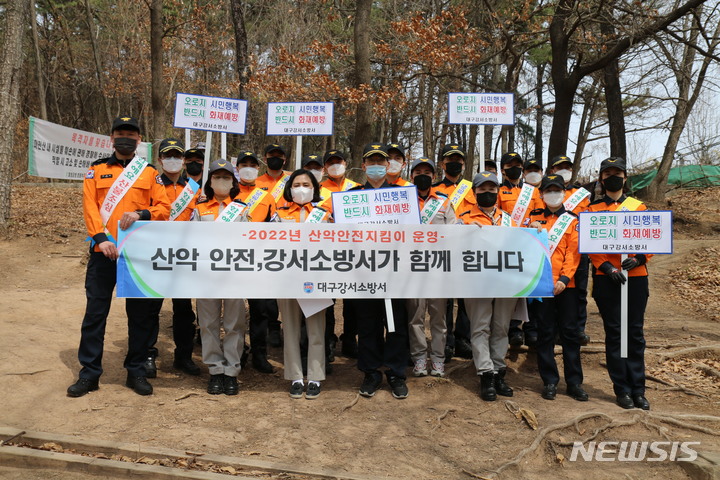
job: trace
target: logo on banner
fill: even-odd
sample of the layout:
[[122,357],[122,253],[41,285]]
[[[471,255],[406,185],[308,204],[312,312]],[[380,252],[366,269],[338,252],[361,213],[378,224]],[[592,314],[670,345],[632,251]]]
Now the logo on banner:
[[314,289],[314,286],[313,282],[305,282],[304,285],[304,292],[307,293],[312,293]]

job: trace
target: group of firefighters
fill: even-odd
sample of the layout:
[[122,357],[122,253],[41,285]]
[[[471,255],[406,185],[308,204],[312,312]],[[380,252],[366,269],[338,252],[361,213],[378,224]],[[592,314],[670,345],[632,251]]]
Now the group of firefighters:
[[[158,158],[162,173],[134,153],[142,137],[136,118],[117,117],[110,128],[114,154],[93,163],[84,179],[83,211],[91,243],[86,279],[87,308],[82,323],[78,356],[81,367],[78,380],[66,390],[69,397],[79,397],[99,388],[106,321],[115,285],[118,228],[125,230],[138,220],[168,221],[333,222],[331,192],[415,185],[422,223],[464,225],[468,228],[503,226],[545,229],[554,233],[550,246],[554,296],[542,299],[492,298],[439,299],[430,291],[419,299],[391,299],[394,329],[387,329],[386,302],[381,298],[343,299],[341,338],[335,337],[335,309],[331,307],[306,317],[296,299],[247,299],[249,323],[246,318],[245,298],[196,299],[197,322],[203,362],[209,370],[208,394],[237,395],[239,390],[237,377],[248,359],[259,372],[272,373],[274,368],[267,358],[268,346],[283,347],[283,367],[291,398],[317,398],[326,374],[331,371],[338,339],[344,355],[357,359],[357,367],[364,375],[359,394],[372,398],[383,383],[383,367],[392,396],[400,399],[408,397],[406,374],[445,376],[445,364],[454,356],[472,358],[480,383],[480,396],[485,402],[512,396],[505,360],[509,345],[525,344],[536,352],[539,375],[543,382],[542,399],[555,400],[560,379],[553,348],[561,344],[566,393],[573,399],[586,402],[580,351],[590,340],[585,332],[588,277],[592,269],[593,296],[603,321],[608,370],[619,407],[646,409],[643,322],[649,290],[645,255],[630,255],[622,263],[620,254],[581,255],[578,251],[578,213],[585,211],[646,210],[643,203],[627,195],[627,168],[623,158],[611,157],[601,162],[598,179],[585,186],[572,184],[573,163],[566,155],[552,158],[544,175],[540,161],[523,159],[514,151],[501,156],[499,180],[495,162],[489,160],[471,182],[463,178],[466,154],[459,145],[446,144],[436,160],[421,157],[408,164],[404,149],[398,144],[369,143],[362,152],[362,168],[367,182],[361,185],[347,178],[347,159],[339,149],[303,157],[300,170],[286,172],[287,150],[279,144],[267,145],[261,158],[249,151],[239,151],[235,165],[224,158],[211,162],[204,180],[205,151],[201,148],[185,149],[181,141],[169,137],[160,143]],[[124,364],[128,372],[126,385],[140,395],[152,395],[153,389],[147,379],[156,377],[157,340],[162,299],[127,298],[128,349]],[[173,299],[174,368],[191,376],[202,372],[192,358],[196,328],[192,299]],[[620,354],[620,287],[628,282],[628,356]],[[261,163],[267,172],[260,176]]]

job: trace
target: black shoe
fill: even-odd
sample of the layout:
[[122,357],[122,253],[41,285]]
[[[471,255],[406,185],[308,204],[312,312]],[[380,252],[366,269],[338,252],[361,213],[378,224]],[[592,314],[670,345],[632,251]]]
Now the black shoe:
[[237,395],[239,391],[239,385],[236,377],[224,375],[223,384],[223,393],[227,395]]
[[583,346],[587,346],[590,342],[590,338],[585,332],[581,332],[579,336],[580,340],[580,345]]
[[377,375],[366,373],[362,384],[359,391],[359,394],[365,397],[373,397],[378,389],[382,382],[382,377]]
[[197,376],[201,374],[200,368],[195,364],[191,358],[175,358],[173,365],[174,368],[183,372],[189,375]]
[[624,393],[616,396],[616,402],[621,408],[626,409],[631,409],[635,407],[635,405],[633,401],[628,393]]
[[494,372],[484,372],[480,377],[480,395],[482,400],[487,401],[495,401],[497,398],[497,392],[494,386],[494,380],[495,376]]
[[405,379],[397,376],[392,375],[388,375],[388,382],[390,386],[393,397],[397,399],[404,399],[408,397],[409,392],[406,383]]
[[157,368],[155,358],[154,356],[149,356],[144,363],[146,373],[145,378],[157,378]]
[[648,401],[643,394],[637,394],[632,396],[633,403],[636,408],[639,408],[645,410],[650,410],[650,405]]
[[569,384],[566,393],[575,400],[585,402],[583,401],[588,401],[589,396],[584,390],[581,385],[575,385]]
[[134,376],[128,375],[126,382],[126,386],[132,389],[136,394],[144,396],[153,394],[153,389],[152,385],[148,382],[146,377],[140,376]]
[[266,353],[262,352],[256,352],[252,354],[252,366],[258,371],[262,373],[269,374],[274,372],[272,365],[268,362]]
[[320,393],[321,389],[320,383],[313,382],[309,382],[305,395],[306,400],[307,399],[314,399],[318,397]]
[[529,347],[536,347],[538,339],[536,335],[532,335],[526,334],[524,340],[524,344]]
[[298,381],[299,382],[293,382],[291,385],[289,392],[289,396],[294,399],[298,399],[302,397],[303,395],[304,388],[304,384],[303,383]]
[[514,346],[519,346],[523,345],[524,340],[522,332],[512,332],[509,336],[509,345]]
[[326,359],[325,368],[325,374],[327,375],[331,375],[333,371],[333,366],[329,357]]
[[244,369],[247,363],[247,361],[249,357],[249,348],[246,344],[243,347],[243,352],[242,352],[240,361],[241,369]]
[[452,358],[454,354],[454,347],[446,345],[444,353],[445,357],[444,361],[446,364],[451,362]]
[[334,334],[329,340],[328,338],[328,343],[326,351],[327,355],[327,358],[329,362],[334,362],[335,358],[335,351],[337,342],[337,338]]
[[555,384],[546,384],[543,389],[541,396],[543,399],[550,400],[554,400],[556,399],[557,389],[557,385]]
[[358,349],[356,340],[353,338],[349,340],[342,340],[342,344],[341,351],[342,355],[348,358],[356,359],[358,356]]
[[471,359],[473,354],[472,353],[472,346],[469,340],[461,337],[456,337],[455,344],[455,356],[461,358],[467,359]]
[[67,392],[67,396],[72,397],[80,397],[85,395],[91,391],[95,391],[99,389],[99,384],[98,380],[92,380],[84,378],[79,378],[75,383],[68,387]]
[[508,397],[513,397],[513,389],[506,384],[504,380],[506,371],[506,369],[501,369],[494,376],[494,386],[497,395]]
[[218,395],[224,393],[224,374],[217,374],[215,375],[211,375],[209,381],[207,389],[207,393],[214,395]]
[[279,329],[274,329],[269,331],[267,341],[269,346],[276,348],[281,347],[283,342],[281,332]]

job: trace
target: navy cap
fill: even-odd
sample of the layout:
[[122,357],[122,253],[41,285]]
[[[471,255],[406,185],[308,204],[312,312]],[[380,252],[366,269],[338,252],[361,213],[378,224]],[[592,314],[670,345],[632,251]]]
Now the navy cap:
[[484,162],[484,166],[486,170],[490,167],[497,169],[497,165],[495,161],[491,160],[487,160]]
[[384,158],[388,158],[389,156],[386,150],[386,146],[383,144],[378,142],[376,143],[370,143],[366,145],[363,150],[363,154],[362,158],[364,159],[376,154],[383,156]]
[[563,177],[559,175],[548,175],[544,177],[543,176],[539,188],[541,192],[552,186],[556,186],[563,190],[565,189],[565,185]]
[[446,144],[443,148],[441,152],[441,157],[446,157],[454,154],[458,154],[464,158],[465,157],[465,153],[458,144]]
[[325,154],[323,158],[323,164],[330,160],[332,158],[338,158],[342,160],[346,160],[345,156],[341,151],[337,150],[330,150],[325,153]]
[[431,167],[434,173],[435,171],[436,173],[436,167],[435,162],[425,157],[421,157],[414,161],[413,162],[410,169],[411,174],[412,172],[417,166],[422,165],[427,165]]
[[499,182],[497,176],[493,173],[488,171],[484,171],[479,173],[474,176],[472,184],[473,188],[477,187],[485,183],[490,182],[499,187]]
[[237,158],[236,164],[237,164],[241,163],[239,162],[248,158],[252,159],[255,163],[259,165],[260,163],[258,157],[251,151],[242,151],[238,153]]
[[209,167],[208,174],[211,175],[215,172],[220,170],[224,170],[234,175],[235,171],[231,163],[224,159],[219,159],[211,163]]
[[321,159],[319,155],[318,155],[310,154],[312,155],[307,155],[302,159],[301,164],[301,168],[303,168],[309,164],[314,162],[318,164],[321,168],[322,166]]
[[542,171],[542,166],[540,162],[536,159],[529,159],[525,161],[524,165],[524,169],[526,170],[530,167],[534,167],[538,168]]
[[549,166],[554,167],[563,163],[568,163],[573,164],[572,160],[568,157],[564,155],[556,155],[551,161]]
[[266,145],[264,152],[264,154],[268,154],[270,152],[274,150],[279,150],[283,155],[287,155],[287,153],[284,147],[278,144],[271,144],[267,146]]
[[394,143],[391,143],[386,146],[387,151],[393,150],[397,150],[403,158],[404,160],[405,158],[405,152],[403,148],[398,144]]
[[602,173],[605,169],[613,167],[619,168],[623,171],[627,172],[626,163],[625,159],[621,157],[609,157],[602,161],[600,167],[600,173]]
[[115,131],[120,129],[125,130],[132,130],[140,132],[139,124],[136,118],[128,116],[122,116],[115,118],[112,124],[111,133]]
[[167,138],[162,140],[159,146],[159,152],[164,153],[173,150],[178,150],[181,154],[185,152],[183,143],[175,138]]
[[523,160],[521,156],[516,152],[510,152],[503,154],[501,158],[501,167],[511,162],[516,160],[523,164]]

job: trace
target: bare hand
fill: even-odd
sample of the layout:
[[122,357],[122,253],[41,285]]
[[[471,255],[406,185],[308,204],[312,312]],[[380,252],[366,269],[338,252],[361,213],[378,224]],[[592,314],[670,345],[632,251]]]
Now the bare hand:
[[536,228],[538,232],[542,231],[543,227],[542,225],[539,221],[535,221],[529,224],[529,228]]
[[198,195],[197,200],[198,203],[204,202],[207,200],[207,196],[204,193],[200,193],[202,194]]
[[554,287],[553,291],[553,295],[557,295],[561,293],[565,290],[566,287],[565,283],[561,281],[557,281]]
[[105,241],[98,244],[98,247],[103,254],[108,258],[112,260],[116,260],[119,256],[118,250],[113,242],[109,241]]
[[125,212],[120,220],[120,229],[125,230],[128,228],[134,223],[140,219],[140,214],[136,212]]

